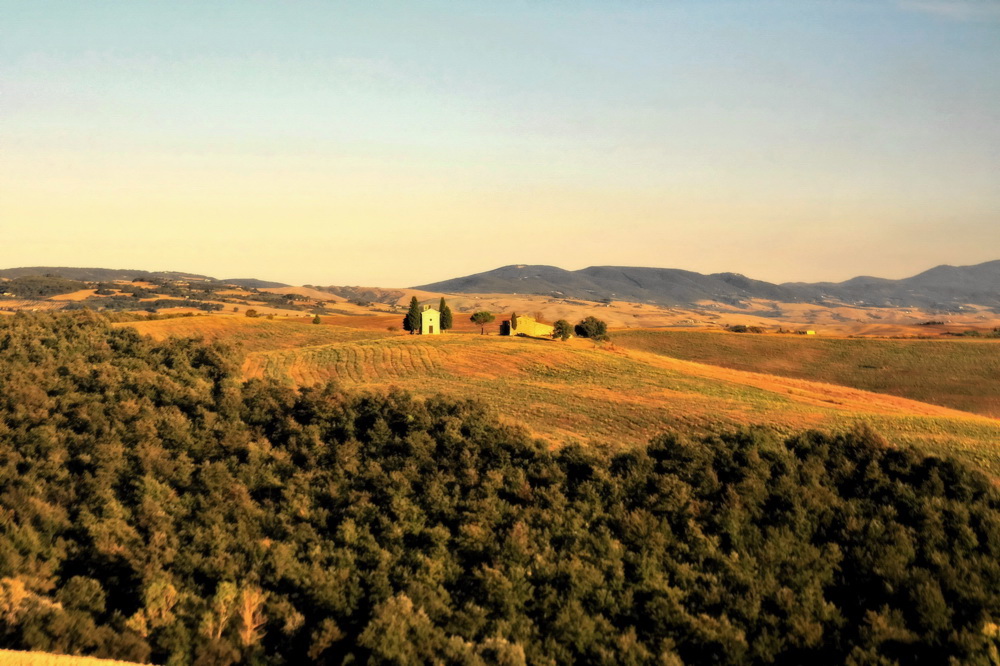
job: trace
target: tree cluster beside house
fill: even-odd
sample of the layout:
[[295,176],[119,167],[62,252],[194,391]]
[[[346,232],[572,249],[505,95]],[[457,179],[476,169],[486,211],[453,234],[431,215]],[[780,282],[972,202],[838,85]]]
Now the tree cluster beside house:
[[[541,322],[534,317],[512,313],[510,317],[500,322],[500,336],[520,336],[536,338],[554,338],[566,340],[575,332],[578,336],[599,339],[607,339],[605,322],[592,317],[587,317],[574,327],[564,320],[557,321],[554,325]],[[428,335],[437,335],[453,327],[453,314],[442,296],[438,309],[433,308],[429,305],[421,305],[417,297],[412,296],[406,317],[403,321],[403,329],[413,334]],[[481,333],[485,335],[485,326],[495,321],[495,316],[489,311],[480,311],[472,314],[470,320],[481,327]]]
[[403,321],[403,329],[413,334],[430,335],[440,334],[444,330],[452,328],[453,320],[452,313],[442,296],[438,310],[428,305],[421,307],[417,297],[413,296],[406,316]]

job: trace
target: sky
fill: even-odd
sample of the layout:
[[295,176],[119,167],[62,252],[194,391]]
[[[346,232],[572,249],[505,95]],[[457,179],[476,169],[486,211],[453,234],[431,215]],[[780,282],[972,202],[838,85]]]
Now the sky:
[[44,265],[179,270],[225,278],[254,277],[296,284],[411,286],[515,264],[655,266],[710,272],[732,271],[769,281],[837,281],[864,274],[898,279],[940,264],[967,265],[1000,258],[1000,0],[815,0],[441,1],[0,0],[0,267]]

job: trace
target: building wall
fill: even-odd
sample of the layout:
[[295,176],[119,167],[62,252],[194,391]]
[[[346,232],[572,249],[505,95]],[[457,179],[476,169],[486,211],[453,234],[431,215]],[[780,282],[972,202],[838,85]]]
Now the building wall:
[[422,335],[433,334],[441,334],[440,321],[440,312],[434,309],[426,309],[421,312],[421,328],[420,332]]

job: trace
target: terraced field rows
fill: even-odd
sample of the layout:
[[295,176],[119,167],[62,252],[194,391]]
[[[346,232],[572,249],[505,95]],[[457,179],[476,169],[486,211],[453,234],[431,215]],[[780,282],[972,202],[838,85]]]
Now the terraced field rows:
[[347,343],[254,353],[248,355],[243,368],[246,376],[274,378],[297,385],[309,385],[333,379],[343,383],[358,384],[389,381],[415,376],[433,375],[443,364],[442,352],[432,344],[401,344],[398,338],[390,341],[363,341],[351,344]]

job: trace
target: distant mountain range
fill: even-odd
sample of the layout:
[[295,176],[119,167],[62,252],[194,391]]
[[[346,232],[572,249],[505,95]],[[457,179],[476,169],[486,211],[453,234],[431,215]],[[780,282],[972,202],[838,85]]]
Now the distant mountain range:
[[[690,306],[705,302],[740,305],[756,299],[787,303],[809,303],[827,306],[843,304],[874,307],[908,307],[944,311],[959,311],[968,305],[984,306],[1000,312],[1000,260],[969,266],[938,266],[912,277],[896,280],[863,276],[840,282],[774,284],[733,273],[703,274],[677,269],[606,266],[596,266],[574,271],[543,265],[512,265],[481,273],[414,287],[422,290],[457,294],[463,293],[531,294],[592,301],[615,300],[674,306]],[[14,278],[32,275],[54,275],[73,280],[93,282],[120,280],[204,281],[236,285],[246,288],[287,287],[284,283],[247,278],[221,280],[208,276],[179,272],[120,269],[57,267],[0,268],[0,278]],[[395,298],[401,292],[378,289],[364,289],[363,299],[380,301],[391,295]],[[343,296],[361,298],[361,288],[323,287],[334,294],[349,289]]]
[[142,279],[147,280],[157,279],[170,281],[185,280],[220,282],[248,288],[268,288],[290,286],[283,283],[266,281],[250,278],[228,279],[220,280],[209,276],[169,271],[158,271],[154,272],[132,269],[83,268],[71,267],[22,267],[19,268],[0,269],[0,278],[14,278],[39,275],[52,275],[72,280],[93,282]]
[[676,269],[596,266],[574,271],[543,265],[510,265],[486,272],[415,287],[423,290],[450,293],[521,293],[590,300],[616,300],[678,306],[688,306],[708,300],[736,306],[755,298],[789,303],[840,304],[879,307],[914,307],[955,312],[968,304],[1000,309],[1000,260],[970,266],[939,266],[909,278],[897,280],[863,276],[840,282],[772,284],[733,273],[704,274]]

